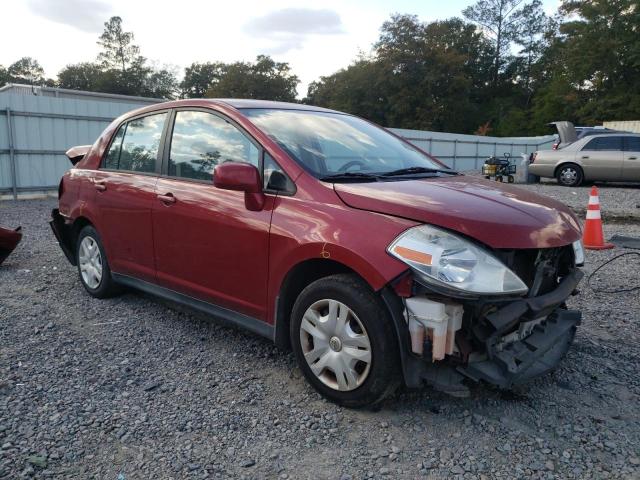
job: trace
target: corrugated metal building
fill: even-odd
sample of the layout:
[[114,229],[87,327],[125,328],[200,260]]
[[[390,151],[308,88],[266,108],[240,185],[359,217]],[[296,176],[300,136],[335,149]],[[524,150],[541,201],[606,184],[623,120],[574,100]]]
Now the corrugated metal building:
[[71,146],[93,143],[106,126],[116,117],[135,108],[162,101],[157,99],[23,85],[9,84],[0,89],[0,195],[12,194],[14,198],[20,193],[44,192],[56,188],[60,178],[71,165],[63,153]]

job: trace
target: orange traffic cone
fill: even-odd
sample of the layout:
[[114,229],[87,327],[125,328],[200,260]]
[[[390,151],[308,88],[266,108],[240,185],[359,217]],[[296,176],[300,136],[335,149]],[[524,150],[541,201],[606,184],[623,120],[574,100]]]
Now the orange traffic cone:
[[597,188],[593,186],[590,194],[586,216],[586,221],[584,225],[583,242],[584,248],[595,250],[609,249],[614,247],[614,244],[604,242],[603,230],[600,211],[598,192]]

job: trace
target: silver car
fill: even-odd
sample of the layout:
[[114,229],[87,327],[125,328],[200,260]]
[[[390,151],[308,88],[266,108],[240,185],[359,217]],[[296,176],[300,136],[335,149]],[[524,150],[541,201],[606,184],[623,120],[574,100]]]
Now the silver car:
[[556,178],[559,184],[567,186],[579,186],[584,180],[599,181],[621,181],[640,182],[640,134],[612,134],[608,134],[587,136],[577,140],[561,149],[555,150],[542,150],[534,153],[529,169],[530,173],[541,177]]

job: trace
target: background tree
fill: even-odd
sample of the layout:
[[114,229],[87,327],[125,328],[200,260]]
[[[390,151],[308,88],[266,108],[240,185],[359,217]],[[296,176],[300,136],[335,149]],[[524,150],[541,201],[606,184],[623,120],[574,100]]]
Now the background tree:
[[23,57],[9,66],[7,72],[10,82],[33,85],[42,85],[47,83],[44,74],[44,70],[37,60],[31,57]]
[[522,18],[518,14],[517,8],[524,0],[479,0],[475,4],[470,6],[463,10],[463,15],[469,20],[477,24],[487,33],[487,37],[492,41],[493,47],[493,82],[495,86],[498,83],[500,71],[507,61],[510,43],[516,39],[519,31],[519,22]]
[[291,73],[288,63],[275,62],[268,56],[261,55],[256,58],[256,63],[240,62],[221,65],[219,78],[213,82],[206,93],[206,97],[213,98],[247,98],[293,102],[296,101],[296,88],[299,81],[298,77]]
[[185,69],[183,80],[180,84],[180,96],[183,98],[203,98],[214,83],[218,82],[222,74],[224,64],[219,62],[207,62],[205,63],[193,63]]
[[102,52],[99,53],[98,60],[101,63],[104,70],[120,70],[124,75],[128,68],[135,67],[141,63],[140,49],[137,45],[133,44],[134,36],[133,32],[123,32],[122,19],[118,16],[113,16],[109,21],[104,24],[105,28],[97,43],[102,47]]
[[84,62],[78,64],[68,65],[61,70],[58,74],[58,86],[62,88],[89,91],[99,91],[106,87],[104,84],[105,79],[100,65],[89,62]]

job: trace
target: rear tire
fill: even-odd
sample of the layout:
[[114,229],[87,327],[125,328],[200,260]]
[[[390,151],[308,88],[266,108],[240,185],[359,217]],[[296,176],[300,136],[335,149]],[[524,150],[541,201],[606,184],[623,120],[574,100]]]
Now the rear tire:
[[581,167],[575,164],[569,163],[571,164],[566,164],[559,167],[556,173],[556,177],[559,184],[563,186],[572,187],[576,187],[580,185],[584,180],[584,176],[583,171]]
[[107,298],[120,293],[121,289],[113,280],[105,252],[99,235],[93,226],[87,225],[81,230],[76,243],[76,259],[80,280],[86,291],[91,295],[97,298]]
[[389,313],[378,297],[364,281],[352,274],[339,274],[320,279],[312,283],[301,292],[293,307],[290,329],[291,344],[299,366],[309,383],[326,398],[341,405],[354,408],[375,405],[394,392],[400,383],[401,378],[400,361],[397,339]]

